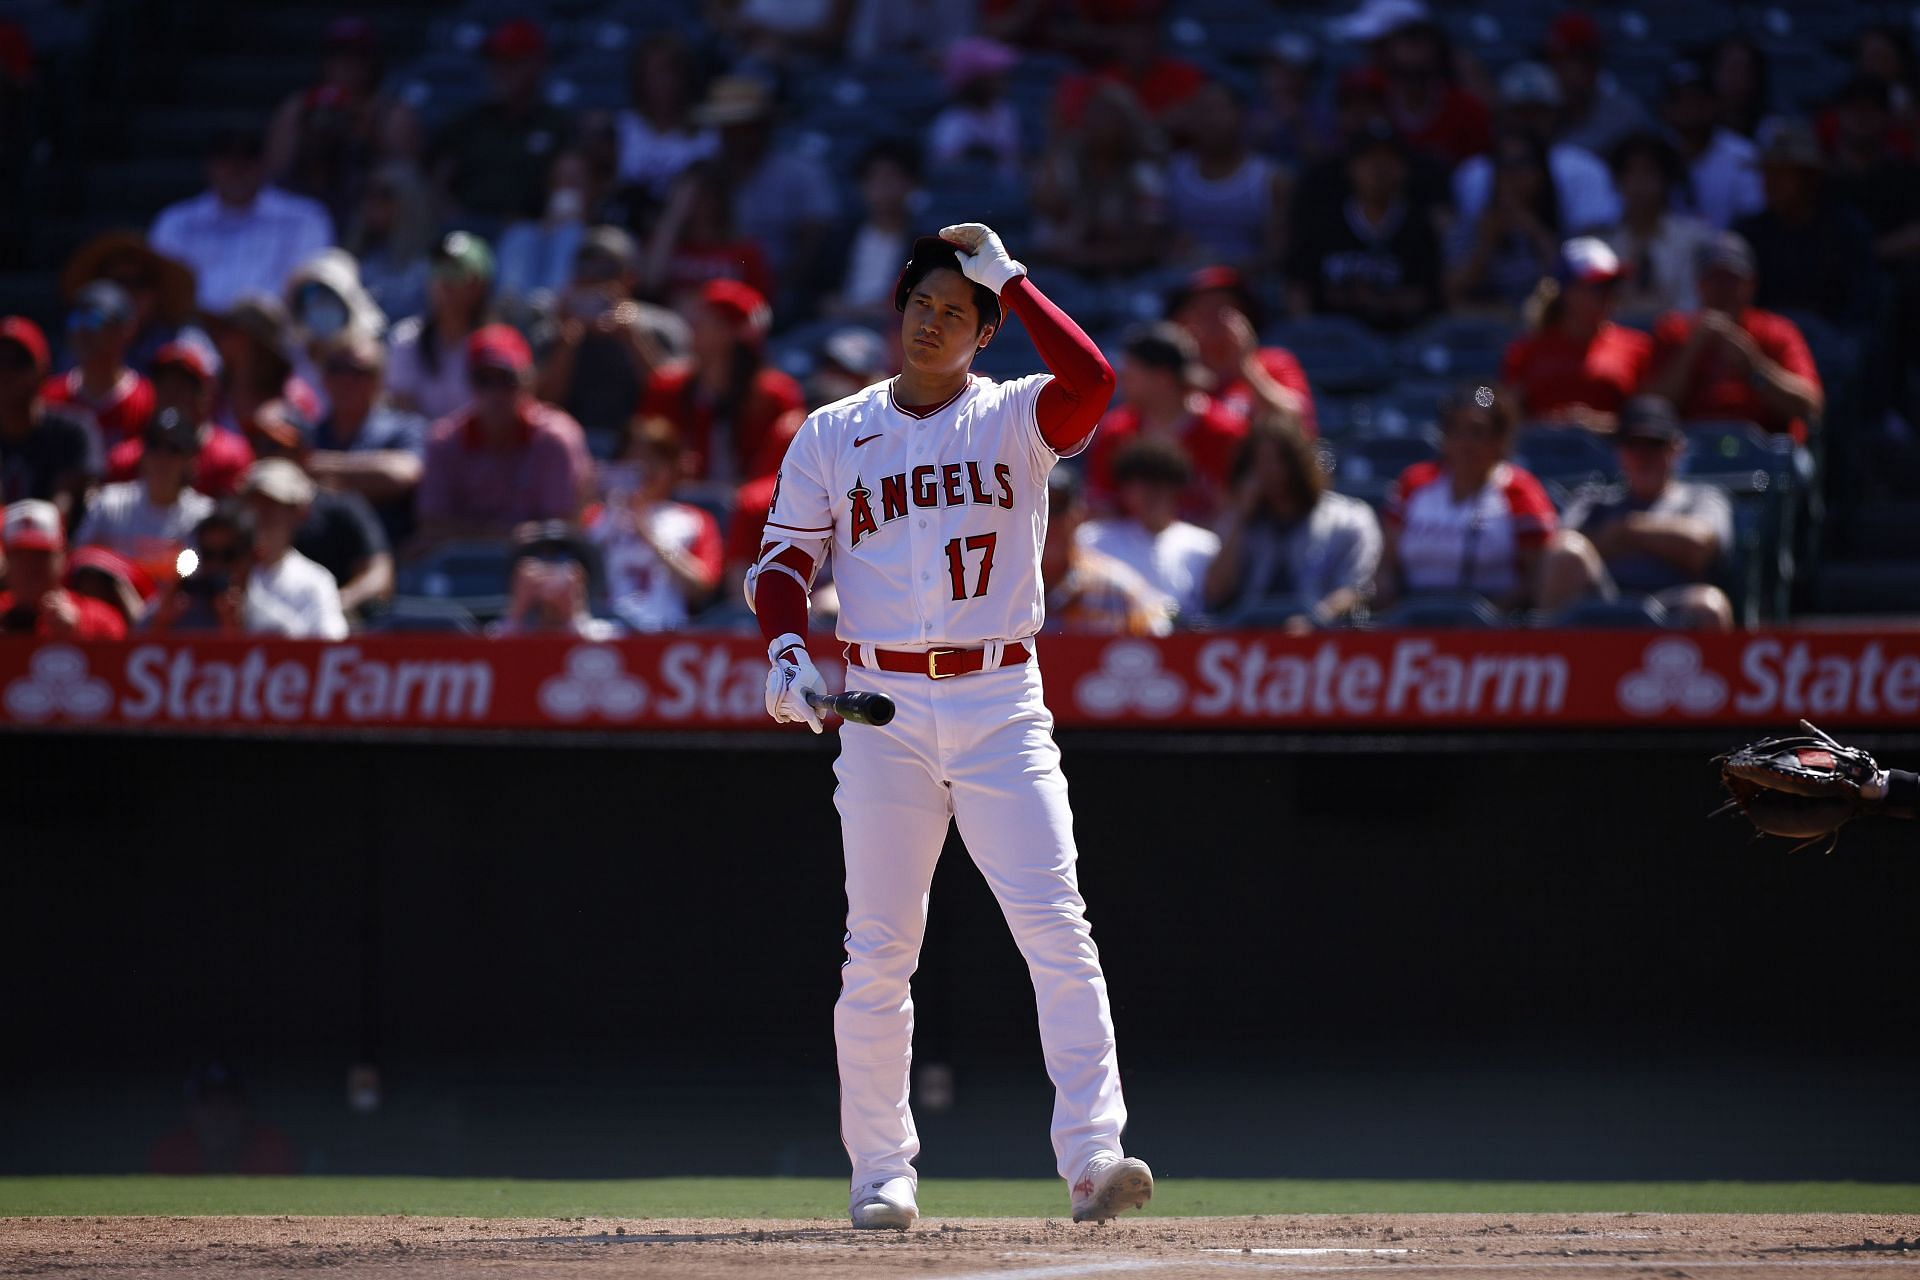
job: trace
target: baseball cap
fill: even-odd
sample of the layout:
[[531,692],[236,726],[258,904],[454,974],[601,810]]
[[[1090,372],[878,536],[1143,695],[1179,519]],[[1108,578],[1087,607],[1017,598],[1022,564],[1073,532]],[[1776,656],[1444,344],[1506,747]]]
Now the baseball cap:
[[1502,104],[1511,106],[1534,105],[1559,106],[1563,99],[1557,79],[1549,69],[1539,62],[1523,61],[1512,64],[1501,75],[1498,83],[1499,99]]
[[506,60],[536,57],[544,54],[548,48],[543,29],[528,17],[505,20],[494,27],[483,44],[484,55],[489,59]]
[[46,338],[37,324],[24,316],[12,315],[0,320],[0,342],[8,342],[23,348],[29,355],[38,371],[43,373],[50,367],[50,351]]
[[470,280],[491,281],[495,272],[495,261],[490,246],[483,238],[466,231],[453,231],[444,236],[432,251],[433,268],[435,275]]
[[999,42],[985,37],[973,36],[960,39],[947,49],[943,66],[943,77],[948,93],[956,92],[976,80],[1008,71],[1019,62],[1019,53]]
[[575,253],[575,259],[592,254],[602,255],[616,262],[624,270],[632,270],[638,259],[638,248],[632,236],[620,227],[611,225],[599,225],[587,229],[582,235]]
[[1663,397],[1644,395],[1631,398],[1622,406],[1614,435],[1615,440],[1648,439],[1671,443],[1685,441],[1685,431],[1672,404]]
[[296,463],[286,458],[265,458],[252,463],[239,479],[238,492],[243,496],[256,494],[274,502],[290,506],[306,506],[314,500],[316,489],[314,483]]
[[239,331],[283,359],[290,361],[293,344],[291,319],[284,305],[278,297],[263,293],[247,293],[236,299],[225,312],[213,317],[216,324]]
[[130,323],[134,317],[133,303],[127,292],[118,285],[106,280],[96,280],[85,285],[77,292],[67,318],[68,329],[89,332],[112,326]]
[[167,408],[159,411],[150,418],[143,431],[143,440],[149,446],[168,448],[191,457],[199,452],[200,444],[199,425],[175,409]]
[[716,279],[708,282],[701,291],[702,301],[729,317],[736,324],[744,324],[755,338],[764,337],[770,325],[771,316],[769,304],[760,292],[744,282],[727,279]]
[[531,351],[524,337],[509,325],[496,323],[484,326],[469,337],[466,346],[466,356],[469,369],[498,368],[520,375],[527,373],[532,367]]
[[1697,272],[1702,273],[1717,269],[1727,270],[1748,279],[1756,276],[1756,266],[1751,248],[1745,238],[1733,231],[1717,231],[1702,242],[1696,253],[1695,263]]
[[1621,275],[1621,266],[1617,254],[1605,241],[1593,236],[1580,236],[1564,242],[1561,249],[1557,276],[1563,282],[1597,283],[1613,281]]
[[1261,308],[1242,272],[1233,267],[1216,265],[1197,269],[1166,295],[1164,313],[1171,316],[1195,296],[1206,292],[1221,291],[1230,294],[1238,308],[1256,329],[1261,324]]
[[1124,339],[1122,349],[1127,357],[1149,367],[1173,372],[1189,384],[1201,382],[1203,375],[1196,343],[1183,327],[1163,320],[1135,329]]
[[1582,53],[1597,54],[1604,44],[1602,32],[1597,22],[1587,13],[1576,10],[1568,10],[1557,16],[1549,26],[1545,42],[1546,51],[1550,54]]
[[887,360],[885,345],[879,335],[868,329],[858,326],[848,326],[832,332],[821,345],[820,359],[849,373],[858,375],[879,374],[886,368]]
[[753,76],[722,76],[713,82],[707,97],[693,112],[693,122],[700,126],[715,127],[753,122],[764,117],[772,110],[771,94],[766,84]]
[[[964,274],[961,269],[958,246],[937,236],[920,236],[913,243],[909,258],[896,280],[894,295],[895,310],[903,313],[914,285],[931,271],[943,268]],[[997,326],[1000,319],[999,297],[986,286],[976,284],[974,290],[975,300],[983,321]]]
[[142,568],[116,552],[101,546],[87,546],[76,549],[69,558],[65,584],[71,588],[75,576],[82,571],[91,570],[103,573],[125,582],[144,602],[155,594],[155,585],[150,575]]
[[188,372],[204,384],[215,376],[212,363],[198,346],[188,342],[176,341],[165,344],[157,350],[151,363],[154,375],[165,369],[180,369]]
[[63,551],[66,544],[58,510],[51,502],[28,498],[5,508],[4,526],[0,526],[0,543],[9,551],[30,550]]

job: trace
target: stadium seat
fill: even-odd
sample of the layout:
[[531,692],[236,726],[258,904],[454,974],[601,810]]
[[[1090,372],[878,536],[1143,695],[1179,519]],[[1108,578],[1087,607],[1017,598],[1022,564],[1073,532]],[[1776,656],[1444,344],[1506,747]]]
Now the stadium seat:
[[424,632],[469,635],[479,634],[481,629],[473,613],[463,605],[455,601],[429,597],[399,595],[394,597],[383,611],[369,620],[366,630],[383,633],[419,633]]
[[1613,448],[1596,433],[1580,427],[1535,424],[1523,427],[1516,437],[1513,449],[1514,461],[1542,480],[1555,481],[1570,488],[1611,477],[1617,470]]
[[1552,617],[1549,624],[1557,627],[1587,629],[1630,629],[1663,627],[1668,625],[1666,609],[1649,595],[1622,595],[1614,600],[1594,598],[1577,602]]
[[1442,316],[1428,323],[1400,342],[1395,353],[1401,368],[1414,375],[1430,378],[1493,378],[1498,376],[1505,350],[1517,332],[1514,326],[1504,319],[1478,316]]
[[1507,620],[1491,602],[1483,596],[1473,593],[1418,595],[1403,601],[1374,620],[1378,627],[1393,629],[1451,629],[1502,628],[1508,625]]
[[1314,388],[1336,393],[1372,390],[1391,382],[1394,371],[1390,349],[1380,337],[1357,321],[1343,315],[1306,316],[1271,326],[1261,335],[1264,343],[1285,347],[1297,357]]
[[1376,504],[1383,500],[1401,473],[1408,467],[1436,456],[1432,442],[1423,435],[1404,436],[1358,437],[1334,445],[1335,466],[1332,483],[1338,491]]

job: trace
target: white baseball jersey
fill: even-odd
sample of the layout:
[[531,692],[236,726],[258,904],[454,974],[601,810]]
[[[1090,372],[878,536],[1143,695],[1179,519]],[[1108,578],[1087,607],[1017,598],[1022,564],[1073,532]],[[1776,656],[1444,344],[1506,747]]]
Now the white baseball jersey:
[[1024,640],[1038,633],[1045,618],[1039,561],[1047,527],[1047,477],[1060,457],[1041,435],[1035,405],[1051,374],[1035,374],[1002,384],[976,374],[951,400],[919,417],[896,404],[891,378],[816,411],[807,418],[785,454],[765,528],[766,543],[789,542],[821,562],[830,548],[840,605],[838,635],[845,643],[916,647]]

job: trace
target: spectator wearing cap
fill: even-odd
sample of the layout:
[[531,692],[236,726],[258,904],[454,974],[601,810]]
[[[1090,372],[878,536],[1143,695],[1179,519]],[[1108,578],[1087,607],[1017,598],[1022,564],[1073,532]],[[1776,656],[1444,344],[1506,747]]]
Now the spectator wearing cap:
[[672,183],[668,200],[650,235],[643,270],[646,295],[660,297],[677,308],[713,279],[737,280],[771,297],[776,283],[761,244],[739,233],[734,217],[735,204],[727,176],[718,163],[702,162],[692,165]]
[[1043,630],[1049,633],[1083,633],[1141,636],[1164,636],[1172,631],[1171,602],[1136,571],[1119,560],[1085,544],[1078,535],[1089,514],[1082,483],[1071,468],[1061,467],[1053,469],[1048,481],[1048,518],[1041,556],[1045,619]]
[[615,121],[618,141],[617,178],[622,185],[639,187],[654,200],[663,200],[675,179],[694,164],[712,159],[718,154],[719,138],[715,129],[695,125],[692,110],[698,95],[698,68],[694,53],[682,35],[674,32],[657,32],[635,43],[630,64],[629,92],[632,105],[619,111]]
[[[233,493],[241,475],[254,459],[249,441],[237,433],[217,426],[210,420],[218,385],[206,354],[196,344],[178,343],[161,348],[152,362],[156,412],[172,411],[197,426],[198,447],[189,484],[197,491],[217,500]],[[106,480],[119,483],[138,477],[147,445],[145,432],[114,446],[107,455]]]
[[1245,106],[1237,92],[1224,82],[1212,81],[1195,93],[1177,114],[1182,145],[1168,164],[1168,220],[1176,238],[1175,255],[1187,261],[1224,262],[1251,272],[1276,266],[1284,246],[1284,218],[1290,185],[1287,175],[1271,160],[1250,150],[1246,142]]
[[951,44],[943,54],[942,79],[948,102],[935,117],[927,132],[926,145],[929,165],[936,169],[981,164],[1011,179],[1021,172],[1023,157],[1020,121],[1006,97],[1008,74],[1020,59],[1016,50],[983,36],[967,36]]
[[1134,437],[1115,454],[1112,466],[1116,515],[1083,523],[1077,536],[1085,547],[1125,563],[1166,599],[1166,610],[1175,617],[1191,617],[1202,610],[1202,586],[1209,565],[1220,548],[1220,538],[1211,531],[1178,518],[1181,503],[1191,480],[1192,464],[1175,441],[1153,437]]
[[1136,97],[1124,84],[1100,80],[1089,92],[1078,129],[1057,132],[1039,163],[1032,198],[1035,218],[1033,236],[1036,257],[1091,275],[1130,274],[1162,264],[1168,252],[1165,170],[1157,155],[1157,131]]
[[611,487],[607,501],[587,524],[587,538],[600,548],[612,610],[629,629],[639,632],[671,631],[683,627],[691,615],[711,601],[722,574],[722,539],[715,516],[700,508],[671,500],[685,461],[677,429],[664,418],[645,418],[638,423],[624,460],[622,483]]
[[870,146],[861,158],[857,176],[864,215],[845,242],[844,259],[827,275],[836,287],[820,306],[823,314],[836,317],[866,317],[877,320],[891,315],[894,286],[901,263],[909,257],[913,236],[911,203],[919,186],[920,172],[916,145],[903,139],[881,139]]
[[1635,96],[1620,86],[1605,69],[1605,41],[1599,25],[1589,13],[1568,9],[1557,16],[1547,30],[1543,53],[1559,89],[1560,105],[1558,140],[1596,156],[1607,156],[1627,136],[1648,129],[1650,122],[1645,107]]
[[326,410],[325,394],[318,373],[319,352],[327,344],[348,333],[361,333],[377,338],[385,337],[387,318],[360,280],[358,264],[345,250],[329,248],[302,265],[289,279],[283,296],[291,324],[289,350],[297,377],[317,390],[316,416]]
[[1873,230],[1857,210],[1833,197],[1823,185],[1826,161],[1812,128],[1801,120],[1774,119],[1762,129],[1760,160],[1766,203],[1761,211],[1736,221],[1733,228],[1752,246],[1758,281],[1756,301],[1771,310],[1796,309],[1812,311],[1838,326],[1865,328],[1879,297],[1874,287]]
[[1704,67],[1694,60],[1680,60],[1670,66],[1660,113],[1686,166],[1689,180],[1681,192],[1684,207],[1718,230],[1729,227],[1736,219],[1759,210],[1765,202],[1757,165],[1758,151],[1751,140],[1719,124],[1716,102]]
[[1696,260],[1702,244],[1712,235],[1712,227],[1695,215],[1679,211],[1674,205],[1689,181],[1686,167],[1670,142],[1655,133],[1629,135],[1611,153],[1611,168],[1622,205],[1621,220],[1602,235],[1622,262],[1618,301],[1621,309],[1644,315],[1672,309],[1690,310],[1698,304],[1695,289]]
[[568,634],[595,642],[617,638],[621,630],[615,623],[594,617],[589,610],[590,550],[584,538],[570,522],[554,520],[522,527],[515,535],[508,582],[508,605],[503,615],[488,627],[487,634],[495,637],[547,633]]
[[1079,6],[1084,24],[1077,41],[1093,66],[1090,70],[1070,74],[1060,78],[1052,106],[1053,133],[1069,133],[1089,127],[1088,110],[1106,86],[1122,87],[1150,122],[1161,122],[1190,99],[1206,81],[1205,72],[1191,62],[1171,54],[1160,5],[1151,3],[1123,3],[1107,6],[1101,15],[1096,6]]
[[1230,412],[1248,421],[1262,411],[1293,416],[1308,436],[1317,435],[1317,416],[1307,377],[1295,356],[1283,347],[1259,345],[1258,333],[1262,309],[1243,275],[1233,268],[1214,266],[1196,271],[1168,295],[1165,316],[1193,337],[1199,360],[1212,380],[1214,398]]
[[44,334],[32,321],[20,316],[0,317],[0,501],[9,504],[30,498],[52,502],[64,520],[74,520],[84,508],[86,492],[101,463],[97,425],[46,403],[41,394],[51,358]]
[[413,531],[413,500],[421,479],[428,424],[419,415],[394,408],[383,394],[387,355],[385,345],[365,334],[351,333],[326,346],[321,353],[320,367],[329,405],[307,441],[306,470],[323,489],[359,495],[372,508],[391,546],[403,544]]
[[117,230],[101,233],[80,246],[62,268],[60,284],[64,304],[74,307],[82,290],[96,281],[108,281],[123,290],[132,302],[136,331],[125,360],[134,368],[148,371],[155,351],[175,341],[192,341],[211,349],[210,339],[190,322],[195,305],[196,285],[191,269],[154,251],[143,231]]
[[1415,198],[1410,182],[1410,161],[1398,137],[1384,123],[1368,129],[1350,145],[1345,163],[1348,193],[1339,203],[1329,203],[1292,229],[1287,271],[1290,305],[1295,314],[1336,314],[1349,316],[1374,329],[1391,332],[1406,329],[1436,313],[1442,306],[1442,259],[1430,208]]
[[372,168],[390,159],[410,160],[418,155],[422,144],[420,122],[399,97],[382,89],[385,59],[378,35],[366,17],[345,14],[330,21],[322,36],[319,81],[284,98],[276,110],[266,135],[265,162],[269,177],[286,189],[327,204],[336,221],[346,220]]
[[1564,528],[1553,536],[1541,561],[1538,606],[1555,613],[1591,595],[1613,600],[1624,592],[1650,595],[1665,608],[1669,622],[1700,629],[1730,630],[1734,620],[1727,595],[1707,581],[1723,567],[1733,543],[1733,516],[1729,500],[1719,488],[1677,480],[1678,465],[1685,451],[1685,432],[1671,405],[1655,397],[1638,397],[1623,407],[1614,437],[1623,483],[1584,489],[1565,511]]
[[191,488],[189,482],[200,445],[199,425],[190,417],[171,409],[158,412],[147,426],[138,479],[104,485],[95,494],[77,531],[76,544],[106,546],[140,567],[156,582],[170,582],[175,575],[175,557],[188,541],[194,526],[214,509],[213,500]]
[[281,431],[280,420],[292,416],[310,423],[322,410],[317,391],[296,373],[293,321],[276,295],[247,295],[237,300],[227,311],[209,320],[210,329],[219,355],[220,393],[215,403],[214,421],[253,442],[263,433]]
[[1482,214],[1505,173],[1507,134],[1519,134],[1544,151],[1561,225],[1568,232],[1593,231],[1612,225],[1619,217],[1619,202],[1608,168],[1592,151],[1555,137],[1562,100],[1560,86],[1553,73],[1539,63],[1521,62],[1508,67],[1499,79],[1500,107],[1494,151],[1468,159],[1455,170],[1452,183],[1456,217],[1462,223],[1471,223]]
[[7,590],[0,591],[0,633],[27,634],[46,639],[81,640],[118,640],[126,637],[127,623],[118,611],[96,599],[71,591],[61,584],[66,571],[66,544],[59,511],[48,501],[29,499],[8,505],[0,519],[0,548],[5,549]]
[[717,280],[708,284],[691,310],[691,359],[657,371],[649,384],[641,411],[644,416],[666,418],[676,426],[689,454],[687,477],[732,485],[777,471],[791,435],[786,433],[791,411],[804,406],[804,394],[794,379],[767,361],[764,344],[770,324],[770,310],[764,296],[736,281]]
[[562,410],[535,400],[530,391],[533,374],[532,356],[525,339],[507,325],[488,325],[469,337],[466,361],[472,392],[469,406],[436,422],[430,430],[417,502],[417,545],[426,546],[455,537],[501,537],[527,520],[576,519],[592,471],[580,425]]
[[600,226],[585,234],[574,257],[570,280],[554,304],[558,340],[543,352],[536,389],[541,399],[564,408],[592,438],[615,441],[615,452],[645,394],[651,372],[665,359],[644,321],[641,305],[632,298],[637,278],[638,250],[631,236],[617,227]]
[[1282,625],[1295,635],[1343,621],[1371,598],[1382,549],[1382,531],[1367,503],[1330,490],[1313,443],[1283,416],[1263,415],[1255,419],[1234,461],[1233,497],[1221,524],[1219,547],[1202,581],[1202,600],[1208,611],[1226,618],[1255,611],[1268,618],[1283,614]]
[[[300,638],[343,640],[350,632],[341,592],[333,575],[295,548],[295,537],[307,519],[316,497],[316,487],[298,465],[288,458],[275,457],[258,460],[244,476],[239,490],[252,514],[255,528],[253,562],[247,585],[248,631]],[[391,560],[387,560],[385,593],[363,592],[358,601],[391,592]]]
[[428,255],[434,230],[429,191],[417,168],[409,161],[391,160],[378,165],[370,175],[352,209],[342,245],[358,262],[360,281],[384,315],[392,319],[416,315],[425,307],[430,270]]
[[1529,472],[1508,460],[1517,420],[1511,397],[1488,386],[1469,386],[1450,395],[1442,407],[1440,461],[1416,463],[1400,476],[1386,502],[1383,522],[1384,544],[1375,595],[1382,610],[1414,595],[1462,594],[1483,596],[1505,614],[1524,610],[1532,604],[1541,555],[1558,526],[1555,510],[1540,482]]
[[759,245],[775,281],[792,296],[810,284],[809,270],[840,212],[834,188],[822,167],[793,148],[772,146],[772,96],[764,83],[749,76],[727,76],[715,81],[693,118],[698,125],[719,131],[718,166],[732,200],[732,226],[738,235]]
[[1212,379],[1199,361],[1197,345],[1185,329],[1166,321],[1135,328],[1126,336],[1117,381],[1122,403],[1105,416],[1087,457],[1088,486],[1101,511],[1113,508],[1117,483],[1113,468],[1118,451],[1138,437],[1172,441],[1189,459],[1192,475],[1179,507],[1182,518],[1210,526],[1225,500],[1228,473],[1234,453],[1246,431],[1246,420],[1228,410],[1203,389]]
[[196,277],[198,306],[209,312],[222,312],[246,294],[263,293],[277,296],[291,273],[335,240],[332,218],[318,202],[267,186],[260,138],[248,130],[217,135],[207,159],[208,192],[164,209],[152,224],[149,241],[155,250],[188,266]]
[[154,391],[147,379],[128,365],[126,357],[136,333],[136,318],[131,298],[118,286],[106,281],[95,281],[80,289],[67,316],[67,336],[77,363],[69,372],[51,377],[42,389],[42,397],[50,404],[64,407],[77,416],[90,416],[98,426],[103,443],[111,444],[137,435],[154,410]]
[[1562,423],[1610,431],[1621,406],[1635,393],[1644,377],[1653,346],[1648,335],[1615,323],[1611,318],[1621,275],[1621,263],[1606,242],[1593,237],[1578,237],[1563,244],[1556,274],[1541,281],[1528,305],[1529,330],[1509,344],[1502,363],[1501,379],[1515,394],[1517,412],[1527,421]]
[[500,23],[487,35],[483,47],[487,68],[488,97],[448,123],[432,142],[430,171],[455,224],[491,236],[514,218],[537,215],[552,158],[571,143],[575,123],[568,113],[547,103],[543,95],[548,49],[545,32],[529,18],[515,18]]
[[1335,34],[1369,48],[1371,66],[1382,75],[1388,119],[1412,150],[1450,167],[1489,148],[1490,114],[1484,101],[1458,82],[1451,45],[1423,0],[1367,0],[1352,14],[1332,26]]
[[1489,198],[1474,217],[1456,219],[1449,233],[1446,290],[1452,309],[1514,316],[1542,277],[1554,271],[1563,232],[1562,213],[1545,146],[1528,134],[1509,130],[1495,140],[1493,155],[1495,169]]
[[457,411],[470,400],[466,363],[467,342],[471,335],[486,323],[495,271],[495,258],[486,241],[467,231],[455,231],[445,235],[432,251],[427,310],[396,324],[389,336],[388,388],[395,407],[435,420]]
[[151,579],[138,567],[116,553],[100,547],[82,547],[68,557],[62,584],[70,594],[102,603],[118,615],[127,631],[133,630],[144,618],[148,602],[156,594]]

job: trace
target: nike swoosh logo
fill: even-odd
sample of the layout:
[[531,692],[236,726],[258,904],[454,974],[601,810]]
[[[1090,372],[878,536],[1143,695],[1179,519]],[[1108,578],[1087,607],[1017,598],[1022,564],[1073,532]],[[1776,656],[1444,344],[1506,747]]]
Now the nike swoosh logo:
[[857,437],[853,442],[853,447],[858,448],[871,441],[885,434],[886,433],[878,433],[864,437]]

